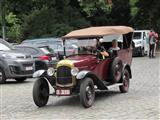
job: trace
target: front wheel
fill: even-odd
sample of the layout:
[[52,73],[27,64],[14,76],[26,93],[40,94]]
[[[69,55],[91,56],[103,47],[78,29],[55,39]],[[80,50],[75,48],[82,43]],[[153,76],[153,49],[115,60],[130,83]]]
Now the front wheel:
[[121,86],[119,86],[120,91],[123,93],[124,93],[128,92],[129,88],[129,84],[130,80],[129,82],[130,76],[130,75],[127,69],[124,69],[123,76],[122,77],[123,81],[122,79],[123,85]]
[[33,99],[35,104],[39,107],[45,106],[47,104],[49,96],[49,87],[48,83],[45,79],[41,78],[37,80],[36,81],[33,88]]
[[93,80],[90,78],[86,78],[81,82],[80,89],[80,100],[82,104],[85,108],[88,108],[92,106],[94,102],[95,98],[95,92]]
[[6,77],[4,72],[0,67],[0,84],[1,84],[5,83],[6,79]]

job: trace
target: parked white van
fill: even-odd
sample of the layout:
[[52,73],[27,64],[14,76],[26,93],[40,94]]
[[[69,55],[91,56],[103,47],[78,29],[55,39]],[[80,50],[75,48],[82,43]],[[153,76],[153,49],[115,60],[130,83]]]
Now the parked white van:
[[133,55],[137,55],[144,56],[144,55],[148,54],[149,50],[149,41],[148,43],[149,39],[149,34],[150,30],[136,30],[134,31],[133,40],[135,48],[133,50]]

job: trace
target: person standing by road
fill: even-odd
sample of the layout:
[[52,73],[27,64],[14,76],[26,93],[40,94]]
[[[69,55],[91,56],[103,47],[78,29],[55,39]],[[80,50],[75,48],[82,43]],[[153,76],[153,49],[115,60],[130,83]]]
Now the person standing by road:
[[153,58],[154,57],[155,47],[156,41],[155,32],[151,30],[149,34],[149,58]]
[[158,33],[155,32],[155,43],[154,52],[154,56],[155,58],[155,53],[157,48],[158,40]]

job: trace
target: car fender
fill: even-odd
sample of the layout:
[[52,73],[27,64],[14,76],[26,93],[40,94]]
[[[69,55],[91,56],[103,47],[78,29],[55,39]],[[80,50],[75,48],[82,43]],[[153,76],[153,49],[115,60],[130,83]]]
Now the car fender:
[[90,71],[88,71],[84,70],[86,71],[81,71],[77,74],[76,79],[84,79],[86,76]]
[[33,73],[33,78],[35,78],[42,77],[46,71],[44,70],[39,70]]
[[81,71],[77,74],[76,79],[80,80],[86,78],[84,77],[89,77],[93,79],[94,84],[97,85],[98,88],[102,90],[106,90],[107,89],[103,82],[101,82],[103,81],[99,79],[93,72],[89,71]]

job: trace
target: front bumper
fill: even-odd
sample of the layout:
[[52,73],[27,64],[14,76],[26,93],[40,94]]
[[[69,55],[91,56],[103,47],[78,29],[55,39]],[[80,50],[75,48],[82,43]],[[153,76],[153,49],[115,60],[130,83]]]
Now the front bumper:
[[13,61],[9,61],[9,63],[7,63],[7,65],[5,69],[5,72],[6,78],[14,78],[25,77],[29,78],[32,77],[34,70],[34,61],[32,60],[15,60]]

